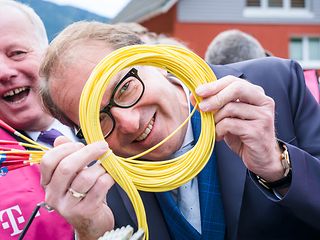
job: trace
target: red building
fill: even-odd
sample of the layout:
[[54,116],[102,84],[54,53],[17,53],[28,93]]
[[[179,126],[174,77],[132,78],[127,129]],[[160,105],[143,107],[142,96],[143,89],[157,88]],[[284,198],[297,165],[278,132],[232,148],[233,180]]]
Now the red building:
[[[181,0],[167,1],[163,0],[153,1],[132,0],[115,19],[115,21],[135,21],[139,22],[150,30],[159,33],[164,33],[181,40],[189,45],[188,46],[198,54],[203,57],[208,45],[215,36],[222,31],[229,29],[239,29],[252,35],[258,39],[264,48],[276,56],[295,59],[306,69],[313,68],[320,69],[320,0],[267,0],[226,0],[222,1],[216,0]],[[146,7],[142,4],[142,2],[145,2]]]

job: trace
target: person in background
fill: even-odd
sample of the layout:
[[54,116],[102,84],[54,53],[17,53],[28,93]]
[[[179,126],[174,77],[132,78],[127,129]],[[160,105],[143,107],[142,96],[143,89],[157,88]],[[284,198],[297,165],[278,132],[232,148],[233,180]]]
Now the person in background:
[[[208,63],[217,65],[219,64],[223,65],[257,58],[273,56],[270,52],[265,50],[256,38],[242,31],[233,29],[222,32],[215,37],[209,45],[206,51],[205,55],[205,59]],[[304,76],[306,84],[308,88],[318,103],[320,102],[320,91],[318,79],[317,74],[315,70],[304,70]]]
[[236,29],[227,30],[220,33],[212,40],[207,49],[205,55],[205,59],[208,63],[217,65],[221,65],[233,63],[247,60],[252,59],[266,57],[266,52],[257,39],[250,35],[246,33]]
[[[264,240],[275,239],[289,240],[320,239],[320,108],[306,88],[301,67],[294,61],[271,57],[267,57],[223,66],[211,66],[219,81],[198,86],[195,91],[200,98],[199,111],[215,112],[216,138],[215,148],[207,165],[194,179],[173,191],[158,193],[140,193],[144,202],[151,239],[210,239],[223,240],[260,239]],[[138,154],[160,142],[178,127],[189,116],[190,107],[189,102],[194,103],[194,98],[178,79],[172,79],[165,70],[149,66],[132,66],[117,73],[108,86],[101,102],[100,123],[105,140],[83,146],[70,142],[65,138],[58,138],[53,149],[46,153],[41,163],[42,184],[46,187],[46,202],[68,220],[74,227],[79,239],[96,239],[106,231],[129,224],[136,227],[136,218],[125,195],[100,164],[87,165],[110,149],[118,156],[127,157]],[[75,127],[79,127],[79,102],[82,89],[95,66],[107,55],[119,48],[143,43],[138,36],[117,26],[94,22],[78,22],[67,27],[51,42],[41,67],[41,74],[44,78],[41,92],[45,105],[53,115]],[[168,141],[142,158],[149,160],[162,160],[177,157],[194,146],[200,134],[201,122],[198,111],[190,123],[179,131]]]
[[[62,133],[71,139],[76,140],[72,130],[55,119],[43,110],[38,90],[40,82],[39,71],[40,62],[48,45],[48,41],[45,28],[39,16],[29,7],[19,2],[8,0],[0,0],[0,115],[0,119],[12,127],[42,144],[50,146],[54,137],[49,134],[49,140],[46,130],[55,131],[58,135]],[[6,176],[0,177],[1,192],[0,215],[0,240],[18,239],[18,238],[37,204],[44,201],[45,195],[40,182],[39,166],[34,165],[9,171]],[[27,239],[73,239],[73,229],[56,211],[50,212],[42,208],[36,216],[25,237]],[[10,133],[0,128],[0,140],[17,140]],[[22,147],[12,146],[13,147],[22,149]]]

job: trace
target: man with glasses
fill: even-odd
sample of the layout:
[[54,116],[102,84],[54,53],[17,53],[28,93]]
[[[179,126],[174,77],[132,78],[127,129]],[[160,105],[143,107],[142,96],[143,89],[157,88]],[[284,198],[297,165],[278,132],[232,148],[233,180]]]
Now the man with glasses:
[[[302,71],[297,63],[277,58],[267,58],[224,66],[211,66],[219,80],[198,87],[195,92],[203,99],[198,107],[202,111],[215,111],[217,144],[210,160],[196,178],[174,191],[162,193],[141,193],[146,210],[151,239],[318,239],[320,235],[320,180],[320,136],[320,108],[305,87]],[[46,188],[48,204],[53,207],[73,225],[80,239],[95,239],[115,227],[130,225],[136,227],[136,219],[130,203],[125,194],[99,164],[86,167],[110,148],[117,156],[128,157],[143,152],[161,141],[177,128],[188,117],[193,98],[183,84],[164,70],[149,66],[135,66],[119,72],[111,81],[102,99],[100,117],[100,122],[106,141],[98,142],[84,146],[70,142],[64,138],[58,138],[55,148],[46,154],[41,164],[42,172],[42,185]],[[92,22],[79,22],[69,26],[51,43],[40,71],[45,77],[42,94],[45,104],[52,114],[73,126],[79,126],[79,102],[82,89],[91,72],[102,58],[118,48],[142,43],[136,35],[118,26]],[[198,139],[201,124],[197,113],[190,123],[179,131],[168,141],[142,158],[148,160],[162,160],[176,157],[191,148]],[[107,194],[107,205],[104,199]]]

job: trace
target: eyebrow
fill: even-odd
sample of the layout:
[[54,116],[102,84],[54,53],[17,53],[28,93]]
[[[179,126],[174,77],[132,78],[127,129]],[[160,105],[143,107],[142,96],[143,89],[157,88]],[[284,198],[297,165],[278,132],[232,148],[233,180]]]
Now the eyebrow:
[[128,66],[127,68],[120,70],[122,71],[126,69],[129,69],[123,73],[119,74],[119,72],[117,73],[115,77],[116,79],[116,81],[115,81],[108,86],[112,89],[113,92],[114,89],[123,78],[134,68],[133,66],[129,68]]
[[6,46],[7,49],[11,51],[14,49],[14,50],[17,49],[22,49],[26,51],[31,51],[32,49],[32,47],[24,45],[22,44],[24,43],[17,42],[13,42]]

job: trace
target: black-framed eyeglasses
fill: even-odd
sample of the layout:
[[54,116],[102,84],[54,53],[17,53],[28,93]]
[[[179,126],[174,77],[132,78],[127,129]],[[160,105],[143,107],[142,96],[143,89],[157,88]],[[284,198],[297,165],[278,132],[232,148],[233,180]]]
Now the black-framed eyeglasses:
[[[100,121],[101,129],[105,138],[107,138],[113,131],[115,127],[116,123],[114,118],[111,113],[111,108],[114,107],[125,108],[129,108],[135,105],[140,100],[143,95],[145,89],[145,85],[138,75],[138,71],[136,68],[132,68],[117,84],[113,90],[109,103],[100,111]],[[84,138],[81,129],[79,128],[76,133],[77,138]]]

